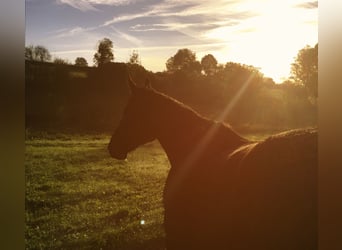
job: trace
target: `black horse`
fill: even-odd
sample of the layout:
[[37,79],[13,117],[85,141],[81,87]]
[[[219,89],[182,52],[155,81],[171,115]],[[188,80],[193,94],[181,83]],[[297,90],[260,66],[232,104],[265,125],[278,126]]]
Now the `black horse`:
[[204,118],[187,106],[149,87],[139,88],[129,79],[132,94],[124,112],[121,122],[112,137],[108,147],[111,156],[118,159],[125,159],[128,153],[139,146],[155,139],[159,140],[169,159],[171,167],[164,189],[163,199],[165,211],[164,223],[167,249],[209,249],[312,250],[317,248],[317,129],[294,130],[274,135],[261,142],[252,142],[238,135],[227,125]]

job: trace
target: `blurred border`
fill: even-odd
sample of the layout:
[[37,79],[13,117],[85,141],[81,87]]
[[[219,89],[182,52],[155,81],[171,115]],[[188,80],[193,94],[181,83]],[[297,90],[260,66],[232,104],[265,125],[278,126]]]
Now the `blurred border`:
[[[24,114],[25,110],[24,103],[24,78],[25,4],[25,0],[6,0],[0,2],[0,19],[1,77],[1,103],[0,108],[1,112],[0,177],[0,197],[1,201],[0,212],[1,231],[0,242],[0,249],[25,249],[24,235],[25,223],[24,198],[25,194],[24,143],[25,139]],[[341,214],[342,208],[342,112],[341,108],[342,92],[342,31],[341,27],[342,19],[342,0],[325,0],[319,2],[319,249],[329,250],[342,249],[342,218]]]
[[24,50],[25,28],[25,0],[6,0],[0,2],[0,46],[1,50],[0,63],[1,74],[0,89],[0,108],[1,112],[0,139],[0,203],[0,223],[1,227],[0,240],[0,249],[25,249],[24,235],[25,225],[24,199],[25,189],[24,148],[24,71]]
[[341,27],[342,19],[342,1],[338,0],[325,0],[319,2],[319,90],[318,106],[319,108],[319,205],[319,249],[329,250],[338,249],[342,249],[342,159],[342,112],[341,108],[342,92],[342,31]]

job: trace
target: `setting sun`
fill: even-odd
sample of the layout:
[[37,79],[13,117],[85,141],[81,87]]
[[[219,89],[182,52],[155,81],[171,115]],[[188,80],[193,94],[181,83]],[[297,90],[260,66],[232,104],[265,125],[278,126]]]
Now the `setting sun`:
[[243,4],[237,4],[236,9],[240,11],[248,9],[253,9],[258,15],[245,21],[241,24],[237,26],[225,26],[216,28],[205,33],[204,36],[213,40],[226,43],[226,46],[215,54],[220,61],[235,61],[256,66],[267,76],[271,76],[276,81],[278,82],[289,76],[290,70],[290,66],[299,50],[307,44],[314,46],[318,39],[317,28],[317,10],[313,9],[305,13],[300,9],[294,8],[297,1],[291,1],[292,5],[287,1],[262,1],[257,3],[254,1],[250,1]]

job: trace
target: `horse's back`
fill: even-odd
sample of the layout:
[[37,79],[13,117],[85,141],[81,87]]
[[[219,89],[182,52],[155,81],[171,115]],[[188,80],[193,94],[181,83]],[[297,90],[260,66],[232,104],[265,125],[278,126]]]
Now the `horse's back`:
[[317,170],[318,161],[317,158],[317,130],[311,129],[305,130],[295,130],[286,132],[272,136],[261,142],[253,144],[245,149],[245,155],[240,155],[240,162],[236,163],[237,173],[237,178],[242,178],[240,184],[245,184],[249,183],[265,187],[270,184],[273,187],[282,187],[282,189],[276,191],[298,189],[300,184],[301,189],[308,189],[312,191],[316,184]]
[[246,249],[253,247],[253,249],[316,249],[317,218],[317,130],[313,129],[291,131],[272,136],[262,142],[248,146],[240,152],[240,161],[237,167],[236,184],[235,209],[233,213],[237,215],[234,220],[237,243],[246,242]]
[[277,249],[291,250],[316,249],[316,236],[317,224],[316,204],[317,142],[317,130],[295,130],[270,137],[264,141],[256,143],[248,143],[228,153],[219,152],[202,161],[180,189],[179,193],[167,202],[165,206],[165,222],[167,237],[168,249],[231,249],[238,250],[260,249],[264,250]]

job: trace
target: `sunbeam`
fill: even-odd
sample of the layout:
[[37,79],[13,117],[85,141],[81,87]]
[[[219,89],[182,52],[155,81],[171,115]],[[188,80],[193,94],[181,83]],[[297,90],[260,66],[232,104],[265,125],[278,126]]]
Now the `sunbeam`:
[[170,193],[175,192],[177,188],[181,187],[180,183],[181,184],[185,179],[187,175],[196,164],[200,158],[200,155],[207,150],[209,145],[215,137],[220,125],[224,120],[225,118],[232,110],[243,95],[251,82],[253,78],[254,74],[253,72],[248,78],[242,85],[236,94],[221,113],[218,117],[217,122],[213,123],[213,124],[203,136],[196,146],[188,156],[183,162],[181,167],[179,169],[179,173],[177,177],[172,184],[172,188],[175,190],[169,190]]

